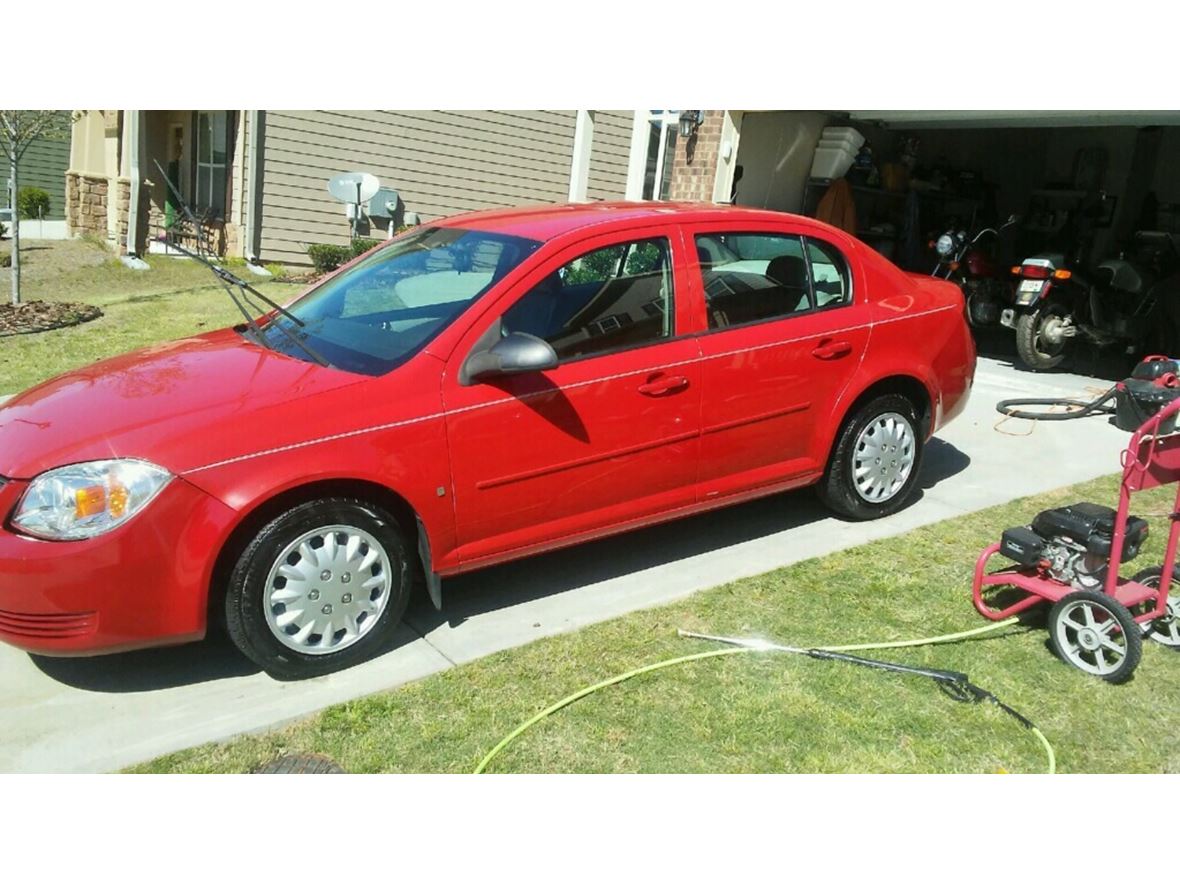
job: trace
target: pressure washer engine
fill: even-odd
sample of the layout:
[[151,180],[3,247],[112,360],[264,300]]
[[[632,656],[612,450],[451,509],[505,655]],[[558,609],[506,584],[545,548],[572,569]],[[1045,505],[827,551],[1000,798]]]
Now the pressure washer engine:
[[[1022,566],[1036,568],[1060,583],[1070,585],[1079,590],[1101,590],[1104,586],[1111,553],[1116,515],[1114,509],[1093,503],[1082,502],[1073,505],[1042,511],[1033,520],[1031,524],[1007,529],[1002,534],[999,553]],[[1120,559],[1126,562],[1136,557],[1148,534],[1148,522],[1136,516],[1130,516],[1127,521],[1126,537]]]

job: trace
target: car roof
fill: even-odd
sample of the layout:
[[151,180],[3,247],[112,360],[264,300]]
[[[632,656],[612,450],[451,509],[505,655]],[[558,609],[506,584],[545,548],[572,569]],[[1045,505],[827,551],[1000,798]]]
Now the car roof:
[[468,228],[544,241],[585,227],[659,219],[680,223],[704,221],[733,221],[740,224],[767,221],[799,220],[813,226],[825,227],[814,219],[761,209],[704,203],[662,202],[630,202],[619,201],[529,206],[471,212],[428,223],[439,226]]

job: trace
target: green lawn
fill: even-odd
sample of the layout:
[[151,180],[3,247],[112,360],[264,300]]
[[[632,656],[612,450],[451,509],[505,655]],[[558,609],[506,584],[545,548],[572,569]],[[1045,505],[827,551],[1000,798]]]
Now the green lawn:
[[[21,251],[27,265],[22,278],[22,300],[67,300],[100,306],[105,316],[79,326],[39,333],[0,338],[0,395],[18,392],[57,374],[98,360],[157,342],[181,338],[241,322],[241,316],[208,269],[195,262],[149,255],[150,271],[131,271],[99,247],[82,241],[68,241],[43,250]],[[286,300],[301,289],[297,285],[269,282],[254,285],[274,300]],[[0,298],[8,298],[6,275]],[[230,268],[243,276],[247,271]]]
[[[490,656],[401,688],[337,706],[282,730],[173,754],[131,770],[145,772],[246,772],[284,752],[325,752],[352,772],[468,772],[512,728],[567,693],[637,666],[710,648],[707,644],[676,638],[676,629],[770,637],[789,644],[822,645],[931,636],[983,625],[970,603],[970,576],[976,553],[1008,526],[1026,522],[1039,509],[1080,500],[1112,501],[1118,482],[1107,478],[946,522],[696,594],[689,599]],[[1033,736],[993,706],[956,704],[924,680],[781,655],[746,654],[686,664],[604,690],[555,714],[526,734],[492,763],[492,772],[1036,772],[1045,770],[1044,752]],[[1180,653],[1149,642],[1133,682],[1114,687],[1063,664],[1048,652],[1044,630],[1015,627],[997,636],[954,645],[870,654],[898,661],[962,671],[1034,720],[1054,745],[1062,772],[1180,772]],[[1160,561],[1166,521],[1156,518],[1151,540],[1132,570]],[[1166,490],[1139,497],[1140,514],[1167,512],[1171,499]]]

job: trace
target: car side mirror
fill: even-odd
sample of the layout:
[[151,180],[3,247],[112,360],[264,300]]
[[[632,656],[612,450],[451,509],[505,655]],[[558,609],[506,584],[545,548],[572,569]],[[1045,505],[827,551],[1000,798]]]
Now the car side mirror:
[[[498,340],[489,347],[478,347],[466,358],[460,373],[460,384],[467,386],[477,381],[499,376],[540,371],[555,368],[559,362],[557,354],[547,342],[537,336],[520,332],[512,332]],[[492,328],[498,333],[499,323]]]

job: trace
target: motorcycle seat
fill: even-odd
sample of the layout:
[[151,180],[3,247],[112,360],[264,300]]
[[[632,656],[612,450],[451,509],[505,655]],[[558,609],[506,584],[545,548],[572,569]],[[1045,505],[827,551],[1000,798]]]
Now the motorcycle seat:
[[1097,267],[1100,280],[1109,287],[1132,294],[1139,294],[1148,288],[1150,281],[1143,271],[1125,259],[1108,259],[1100,263]]

